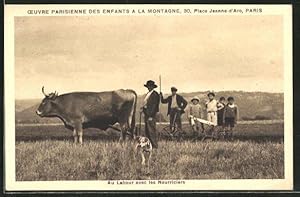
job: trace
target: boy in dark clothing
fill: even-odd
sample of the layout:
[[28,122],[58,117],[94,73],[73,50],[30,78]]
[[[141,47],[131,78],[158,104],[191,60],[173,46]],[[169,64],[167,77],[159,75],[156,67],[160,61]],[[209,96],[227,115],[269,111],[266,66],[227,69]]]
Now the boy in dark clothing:
[[223,121],[224,111],[226,105],[225,101],[225,97],[220,97],[220,98],[217,104],[217,122],[218,128],[219,126],[218,133],[219,131],[221,135],[225,136],[225,130]]
[[225,101],[225,99],[226,98],[222,97],[218,100],[220,101],[217,103],[217,118],[218,126],[222,126],[224,125],[223,122],[223,118],[225,106],[226,106]]
[[232,137],[233,133],[233,129],[236,123],[237,123],[238,115],[238,108],[236,104],[234,104],[234,98],[232,97],[230,97],[226,100],[228,100],[228,104],[225,106],[224,110],[223,121],[225,128],[225,137],[228,133],[228,136]]

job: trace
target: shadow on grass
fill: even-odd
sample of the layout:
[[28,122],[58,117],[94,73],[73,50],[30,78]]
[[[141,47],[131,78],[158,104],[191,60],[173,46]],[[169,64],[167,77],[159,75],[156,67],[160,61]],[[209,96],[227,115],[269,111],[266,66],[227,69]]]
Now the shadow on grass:
[[[68,140],[73,141],[72,131],[68,130],[62,125],[30,125],[28,126],[20,125],[16,127],[16,141],[38,141],[53,140],[64,141]],[[236,127],[232,141],[242,141],[265,142],[276,142],[283,143],[283,137],[284,133],[283,124],[268,124],[266,125],[239,125]],[[85,129],[83,137],[83,140],[100,141],[119,141],[120,133],[111,129],[104,131],[97,129],[92,128],[90,129]],[[195,139],[195,134],[190,131],[188,127],[184,130],[186,131],[183,136],[181,132],[178,136],[172,137],[165,129],[158,125],[157,128],[159,139],[160,140],[185,141],[189,140],[194,141],[196,140],[200,142],[203,138]],[[217,139],[217,141],[226,141],[221,139]],[[142,129],[142,133],[144,133],[144,129]],[[212,140],[211,138],[206,140]]]
[[[262,136],[240,136],[236,135],[238,136],[234,136],[230,139],[214,139],[210,137],[205,138],[205,141],[250,141],[258,143],[271,142],[283,143],[284,137],[282,136],[272,136],[268,135]],[[64,141],[68,140],[73,141],[73,136],[57,136],[41,135],[39,136],[16,136],[16,141],[23,141],[27,142],[40,141],[52,140],[59,141]],[[87,135],[83,137],[84,141],[118,141],[120,137],[116,135],[112,136],[107,135],[103,135],[99,134],[101,135]],[[203,138],[201,137],[196,138],[195,136],[180,136],[172,137],[168,136],[164,135],[166,136],[160,136],[159,140],[176,141],[202,141]]]
[[[48,140],[63,141],[69,140],[72,141],[74,140],[73,136],[53,136],[42,135],[38,136],[16,136],[16,142],[21,141],[29,142],[32,141],[44,141]],[[115,136],[99,135],[95,135],[93,136],[83,136],[83,140],[94,141],[117,141],[119,140],[119,136]]]

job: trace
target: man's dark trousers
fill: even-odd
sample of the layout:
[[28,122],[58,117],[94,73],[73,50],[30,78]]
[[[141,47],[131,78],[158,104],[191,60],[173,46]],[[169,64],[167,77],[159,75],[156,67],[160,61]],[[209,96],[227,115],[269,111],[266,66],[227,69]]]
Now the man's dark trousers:
[[146,135],[150,140],[153,147],[156,148],[158,147],[158,143],[156,142],[158,142],[156,129],[156,119],[154,118],[151,119],[153,120],[149,120],[148,117],[145,117],[145,133]]
[[[170,111],[170,127],[171,131],[174,125],[175,122],[176,123],[177,125],[179,130],[182,130],[181,114],[181,112],[176,108],[171,108]],[[176,121],[174,122],[174,119]]]

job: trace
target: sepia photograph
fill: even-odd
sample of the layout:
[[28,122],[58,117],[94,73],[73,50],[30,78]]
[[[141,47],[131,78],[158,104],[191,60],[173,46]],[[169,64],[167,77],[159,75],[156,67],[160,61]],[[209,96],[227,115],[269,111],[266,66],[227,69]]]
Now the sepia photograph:
[[192,190],[213,190],[240,189],[244,190],[279,189],[292,189],[292,134],[292,48],[291,7],[287,5],[276,6],[234,5],[181,5],[130,5],[36,6],[6,6],[5,60],[5,139],[6,189],[11,190]]

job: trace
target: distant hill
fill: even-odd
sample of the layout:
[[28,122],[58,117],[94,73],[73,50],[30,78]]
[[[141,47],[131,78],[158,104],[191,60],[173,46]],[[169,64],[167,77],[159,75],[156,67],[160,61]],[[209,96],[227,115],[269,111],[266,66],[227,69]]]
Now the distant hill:
[[[216,92],[216,97],[217,99],[222,96],[226,98],[230,96],[234,97],[239,108],[240,115],[240,119],[246,120],[259,119],[283,119],[284,115],[284,97],[283,93],[276,93],[254,92],[232,91],[225,91],[221,92]],[[16,123],[52,123],[61,122],[58,118],[41,118],[37,116],[35,112],[39,105],[42,100],[34,99],[28,99],[24,100],[15,100],[16,112]],[[201,103],[204,108],[204,104],[207,99],[207,92],[195,92],[191,93],[183,93],[181,94],[189,103],[192,97],[197,96],[201,99]],[[161,104],[160,110],[161,120],[166,122],[169,118],[166,116],[167,106],[166,104]],[[139,109],[143,101],[143,95],[140,95],[138,98],[137,108]],[[187,115],[183,115],[183,120],[187,120]],[[137,111],[136,118],[138,123],[139,115]]]
[[40,99],[26,99],[24,100],[16,100],[15,103],[15,108],[16,112],[20,112],[26,110],[26,109],[35,105],[41,101]]

